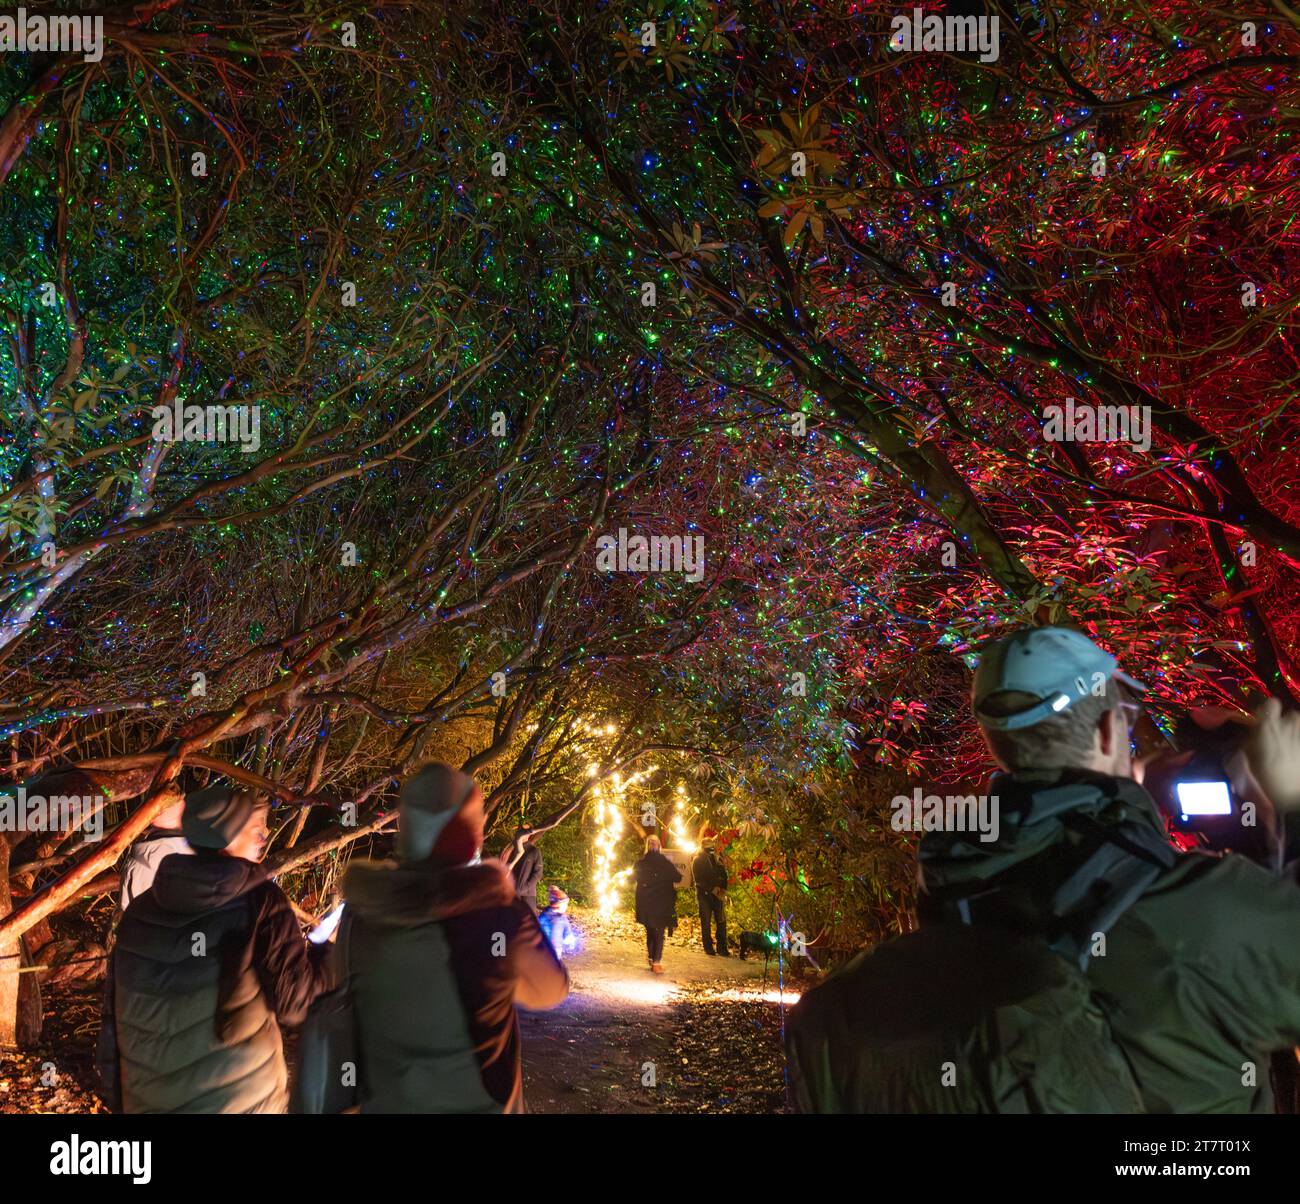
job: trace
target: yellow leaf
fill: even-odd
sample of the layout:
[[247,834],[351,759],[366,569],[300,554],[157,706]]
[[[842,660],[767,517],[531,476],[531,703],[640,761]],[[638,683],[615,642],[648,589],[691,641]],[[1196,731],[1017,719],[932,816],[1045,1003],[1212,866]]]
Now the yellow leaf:
[[808,220],[808,213],[806,209],[801,208],[795,212],[783,235],[783,244],[789,249]]

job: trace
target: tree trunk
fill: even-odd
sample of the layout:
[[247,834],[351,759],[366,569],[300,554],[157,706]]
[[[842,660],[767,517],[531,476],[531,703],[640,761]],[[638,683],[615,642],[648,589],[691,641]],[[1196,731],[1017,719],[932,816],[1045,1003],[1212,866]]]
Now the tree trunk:
[[[20,1049],[33,1047],[40,1043],[43,1026],[43,1010],[40,972],[25,972],[18,975],[18,990],[16,1024],[16,1043]],[[20,939],[20,968],[37,965],[33,943],[28,938],[29,934]]]
[[[22,976],[18,973],[21,963],[21,936],[16,935],[0,941],[0,1049],[12,1049],[18,1046],[19,982]],[[0,833],[0,920],[8,915],[11,909],[9,878],[10,845],[5,834]]]

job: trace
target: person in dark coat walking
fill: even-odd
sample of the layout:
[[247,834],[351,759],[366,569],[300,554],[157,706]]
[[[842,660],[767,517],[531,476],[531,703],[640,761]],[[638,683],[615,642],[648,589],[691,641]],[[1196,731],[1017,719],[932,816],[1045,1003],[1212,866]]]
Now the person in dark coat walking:
[[353,862],[343,884],[346,906],[353,916],[349,953],[351,992],[356,1023],[361,1113],[519,1113],[524,1111],[520,1035],[516,1005],[539,1011],[557,1006],[568,995],[568,978],[501,860],[478,861],[484,829],[483,793],[469,775],[443,764],[428,764],[401,786],[395,862]]
[[538,912],[537,889],[543,874],[543,860],[541,852],[535,842],[536,836],[532,828],[526,825],[518,830],[515,837],[516,848],[522,845],[521,853],[512,863],[512,871],[516,894],[536,916]]
[[716,925],[716,953],[724,957],[729,956],[726,929],[725,903],[728,874],[711,841],[704,842],[701,850],[692,863],[692,873],[696,890],[703,946],[707,955],[715,955],[713,929]]
[[676,885],[681,880],[682,874],[662,852],[659,839],[653,835],[646,838],[645,855],[635,863],[635,919],[646,928],[647,953],[650,969],[656,973],[663,973],[662,961],[665,931],[675,925]]
[[105,985],[105,1007],[97,1053],[103,1098],[113,1110],[128,1113],[283,1113],[288,1111],[288,1077],[280,1026],[301,1024],[315,996],[331,988],[325,945],[310,951],[288,899],[258,863],[266,842],[266,810],[246,791],[216,785],[186,796],[181,830],[192,851],[163,858],[150,887],[132,900],[120,922]]

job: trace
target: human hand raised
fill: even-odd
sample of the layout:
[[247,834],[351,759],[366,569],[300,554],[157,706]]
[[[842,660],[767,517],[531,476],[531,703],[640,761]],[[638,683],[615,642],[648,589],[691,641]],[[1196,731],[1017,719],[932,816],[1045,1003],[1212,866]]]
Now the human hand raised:
[[1250,731],[1245,744],[1245,754],[1252,774],[1279,810],[1300,810],[1300,712],[1285,709],[1279,699],[1269,698],[1256,709]]

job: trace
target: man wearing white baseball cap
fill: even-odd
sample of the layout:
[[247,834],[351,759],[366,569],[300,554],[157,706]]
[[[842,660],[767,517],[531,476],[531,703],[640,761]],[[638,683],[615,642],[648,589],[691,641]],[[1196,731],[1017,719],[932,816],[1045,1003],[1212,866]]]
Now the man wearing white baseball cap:
[[[1089,697],[1104,697],[1116,681],[1138,694],[1145,692],[1146,686],[1120,671],[1116,659],[1081,633],[1065,627],[1027,628],[991,646],[980,658],[973,685],[974,710],[982,726],[991,730],[1018,730],[1038,724]],[[1009,692],[1024,694],[1021,705],[988,708],[986,704],[995,697]]]
[[[1026,628],[984,649],[974,676],[971,703],[985,741],[1001,769],[987,788],[1001,820],[994,840],[963,830],[927,830],[919,847],[921,931],[886,944],[806,996],[791,1020],[792,1079],[798,1104],[806,1111],[1136,1111],[1222,1113],[1272,1110],[1268,1063],[1272,1052],[1300,1044],[1300,889],[1241,856],[1176,852],[1152,798],[1135,779],[1130,735],[1143,685],[1120,670],[1115,658],[1077,630]],[[1259,711],[1245,752],[1255,779],[1283,810],[1300,805],[1300,721],[1272,700]],[[951,1082],[941,1080],[935,1061],[951,1067]],[[905,1021],[890,1000],[908,999]]]

